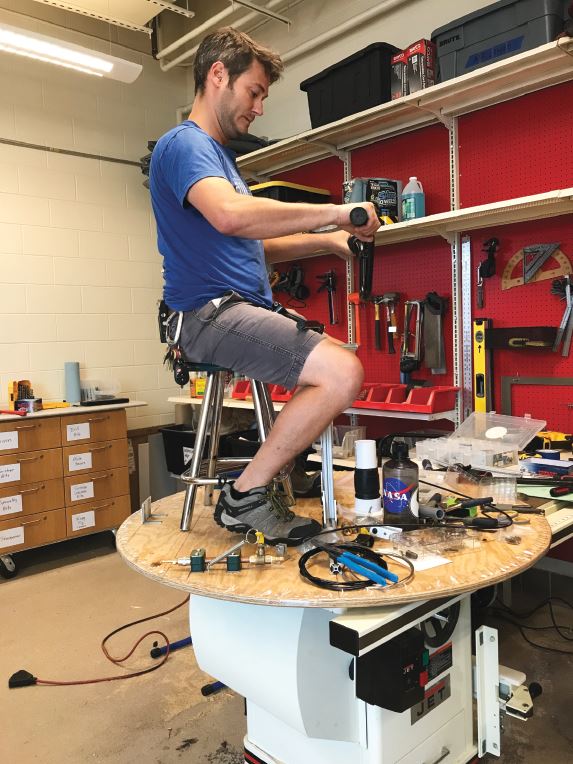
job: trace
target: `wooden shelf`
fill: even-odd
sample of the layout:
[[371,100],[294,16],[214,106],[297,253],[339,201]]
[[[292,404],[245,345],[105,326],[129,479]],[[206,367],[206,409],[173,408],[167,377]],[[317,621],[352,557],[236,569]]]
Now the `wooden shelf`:
[[441,213],[380,228],[376,235],[376,246],[389,245],[434,236],[441,236],[449,241],[454,234],[475,229],[521,222],[534,219],[539,219],[573,213],[573,187],[550,192]]
[[[407,419],[422,421],[434,421],[446,419],[451,421],[455,421],[455,411],[438,412],[433,414],[393,411],[384,411],[372,409],[356,408],[351,407],[341,413],[348,415],[355,414],[359,416],[371,416],[388,418]],[[172,403],[186,405],[199,405],[203,402],[201,398],[193,398],[189,396],[177,396],[173,397],[169,397],[168,401]],[[253,409],[253,404],[250,400],[245,401],[234,399],[226,398],[223,403],[224,407],[246,409]],[[273,402],[275,411],[280,411],[285,404],[280,402]]]
[[304,132],[238,158],[238,164],[243,176],[260,179],[398,134],[440,122],[448,123],[451,118],[573,79],[573,37],[547,44],[405,97],[380,105],[318,128]]

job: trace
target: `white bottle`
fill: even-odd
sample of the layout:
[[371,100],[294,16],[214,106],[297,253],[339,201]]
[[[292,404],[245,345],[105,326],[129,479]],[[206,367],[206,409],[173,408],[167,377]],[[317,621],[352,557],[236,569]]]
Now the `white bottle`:
[[411,176],[402,193],[402,220],[405,221],[425,216],[425,197],[422,185],[418,180],[416,176]]

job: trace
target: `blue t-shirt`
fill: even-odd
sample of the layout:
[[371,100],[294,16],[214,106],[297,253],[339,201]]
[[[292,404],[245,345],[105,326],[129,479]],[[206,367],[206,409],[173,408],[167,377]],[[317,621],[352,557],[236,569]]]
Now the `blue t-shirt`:
[[269,306],[273,303],[267,275],[262,241],[224,235],[214,228],[201,213],[186,201],[187,192],[199,180],[209,177],[219,177],[228,179],[237,193],[250,194],[249,189],[239,174],[233,153],[222,146],[193,122],[187,120],[162,136],[153,150],[150,171],[150,187],[152,203],[157,225],[158,249],[164,259],[164,299],[171,309],[186,311],[199,308],[232,289],[254,304]]

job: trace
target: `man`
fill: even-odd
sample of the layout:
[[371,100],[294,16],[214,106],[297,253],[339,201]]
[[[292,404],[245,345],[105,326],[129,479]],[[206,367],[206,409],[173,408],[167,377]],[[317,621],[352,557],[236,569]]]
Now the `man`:
[[[272,297],[264,261],[279,262],[327,252],[349,257],[348,233],[368,241],[380,225],[372,204],[363,204],[369,216],[366,225],[356,229],[350,222],[350,211],[357,205],[293,204],[251,196],[237,169],[233,153],[225,149],[225,143],[247,133],[253,120],[263,113],[263,102],[283,69],[279,56],[233,28],[223,28],[207,36],[199,47],[194,61],[195,98],[189,119],[163,136],[153,150],[150,172],[150,188],[158,232],[158,248],[164,258],[165,300],[171,309],[184,311],[181,344],[186,357],[194,361],[216,364],[252,378],[299,389],[281,411],[267,440],[234,484],[224,485],[215,510],[215,521],[235,532],[255,528],[263,532],[268,543],[297,544],[321,529],[315,521],[295,515],[269,486],[278,472],[317,437],[333,419],[353,401],[364,377],[359,359],[332,340],[311,331],[299,331],[293,320],[272,311]],[[321,234],[299,233],[334,224],[342,230]]]

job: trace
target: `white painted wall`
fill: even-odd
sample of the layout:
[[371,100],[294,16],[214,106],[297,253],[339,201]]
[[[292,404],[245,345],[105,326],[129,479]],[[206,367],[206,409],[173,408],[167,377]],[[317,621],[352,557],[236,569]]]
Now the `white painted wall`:
[[[127,411],[130,429],[174,421],[173,405],[166,398],[178,390],[162,364],[163,348],[157,337],[156,303],[162,292],[161,259],[158,253],[149,196],[139,168],[0,144],[0,401],[6,402],[8,380],[27,378],[33,382],[35,394],[48,400],[64,398],[63,363],[70,360],[80,361],[82,378],[118,381],[122,395],[147,401],[148,407]],[[180,70],[166,74],[147,56],[80,34],[70,32],[2,10],[0,20],[144,63],[144,72],[132,86],[101,79],[0,52],[0,137],[108,156],[137,160],[147,153],[147,140],[158,137],[175,123],[176,108],[185,98],[185,73]]]
[[[288,63],[282,80],[273,86],[266,104],[265,114],[254,122],[253,132],[257,135],[275,138],[283,138],[310,129],[307,95],[298,89],[300,82],[374,42],[387,42],[402,48],[421,38],[429,38],[433,30],[468,13],[491,4],[491,0],[401,0],[304,0],[282,12],[293,21],[290,31],[283,25],[275,21],[268,22],[247,30],[258,40],[269,45],[283,54],[296,47],[317,38],[326,31],[346,22],[350,22],[365,11],[378,6],[382,12],[376,19],[367,22],[327,43],[320,44],[292,62]],[[193,97],[192,74],[189,68],[189,102]]]

